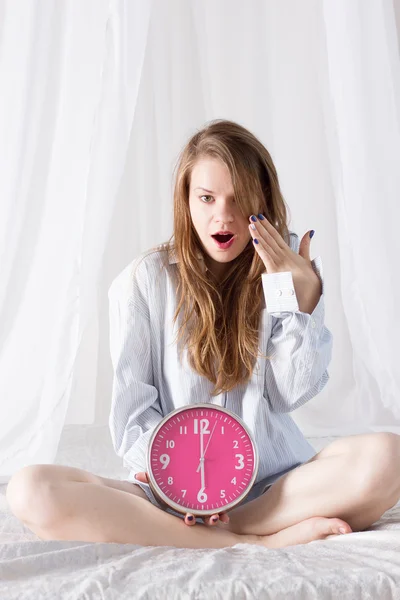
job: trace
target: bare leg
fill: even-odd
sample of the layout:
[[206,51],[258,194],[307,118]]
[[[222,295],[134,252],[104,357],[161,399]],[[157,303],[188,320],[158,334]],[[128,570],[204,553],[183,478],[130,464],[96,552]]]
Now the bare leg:
[[309,461],[283,476],[263,495],[256,499],[229,511],[230,523],[226,525],[216,523],[219,528],[228,528],[232,531],[239,534],[256,532],[262,535],[272,534],[314,516],[335,517],[341,518],[349,524],[353,531],[361,531],[379,519],[385,511],[395,505],[400,496],[400,436],[395,434],[373,433],[352,436],[336,440]]
[[[231,546],[240,542],[247,543],[257,542],[258,536],[241,536],[228,531],[219,530],[201,525],[195,528],[189,528],[179,518],[160,510],[143,497],[144,493],[139,486],[99,477],[89,472],[71,467],[52,465],[35,465],[23,468],[12,477],[7,489],[7,499],[14,514],[42,539],[75,540],[97,542],[109,542],[137,544],[147,546],[171,546],[193,548],[217,548]],[[107,485],[107,481],[112,484],[127,486],[131,493]],[[131,487],[136,491],[131,492]]]
[[[139,486],[134,485],[141,493],[131,492],[131,483],[102,478],[83,470],[65,466],[45,465],[35,465],[22,469],[14,475],[7,488],[7,499],[14,514],[43,540],[78,540],[82,541],[127,543],[148,546],[171,546],[189,548],[219,548],[232,546],[238,543],[247,543],[275,547],[304,543],[338,533],[338,527],[348,525],[339,519],[311,519],[307,522],[298,524],[274,535],[262,537],[256,534],[242,535],[218,528],[198,524],[194,527],[188,527],[182,520],[159,509],[142,496]],[[122,484],[130,493],[117,489]]]

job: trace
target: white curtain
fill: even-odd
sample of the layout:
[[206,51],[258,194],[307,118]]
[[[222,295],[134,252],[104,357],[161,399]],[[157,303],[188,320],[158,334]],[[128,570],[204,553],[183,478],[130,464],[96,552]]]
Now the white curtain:
[[[397,276],[397,267],[400,254],[399,220],[400,216],[400,69],[398,33],[396,29],[396,12],[400,15],[399,2],[354,0],[334,2],[326,0],[322,3],[326,51],[326,61],[319,63],[318,76],[324,115],[324,123],[337,224],[338,264],[344,320],[348,328],[353,360],[354,388],[350,405],[354,421],[380,430],[383,424],[400,433],[400,376],[398,346],[400,338],[400,282]],[[349,410],[346,403],[341,405],[343,410]]]
[[167,240],[172,232],[172,170],[181,147],[200,126],[214,118],[232,118],[252,130],[268,148],[275,162],[291,219],[288,226],[301,236],[312,227],[316,232],[311,244],[311,258],[322,255],[326,289],[326,323],[335,338],[329,385],[315,398],[292,415],[307,435],[344,435],[370,430],[400,430],[400,376],[397,364],[399,284],[397,278],[399,196],[399,46],[396,25],[397,5],[388,0],[308,0],[303,2],[272,0],[159,0],[11,1],[0,4],[0,475],[4,480],[25,464],[53,462],[64,423],[92,423],[96,413],[107,424],[112,378],[108,348],[107,290],[113,277],[141,251]]
[[[123,2],[98,0],[48,2],[10,0],[1,6],[0,73],[0,262],[1,266],[0,295],[1,332],[0,339],[0,474],[5,482],[16,469],[28,464],[53,462],[70,400],[78,352],[92,311],[96,309],[97,284],[103,263],[103,256],[118,187],[124,166],[146,48],[151,4],[139,0]],[[82,422],[94,419],[95,381],[80,399]],[[86,369],[98,355],[96,347],[87,359]]]

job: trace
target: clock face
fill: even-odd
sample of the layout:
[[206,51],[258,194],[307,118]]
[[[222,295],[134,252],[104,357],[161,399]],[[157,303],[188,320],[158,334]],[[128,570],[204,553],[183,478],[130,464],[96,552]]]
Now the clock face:
[[258,464],[258,455],[250,433],[243,421],[227,409],[208,404],[195,404],[172,412],[163,420],[154,432],[149,445],[148,460],[148,472],[151,485],[160,498],[176,511],[204,515],[220,512],[241,502],[250,490],[257,474]]

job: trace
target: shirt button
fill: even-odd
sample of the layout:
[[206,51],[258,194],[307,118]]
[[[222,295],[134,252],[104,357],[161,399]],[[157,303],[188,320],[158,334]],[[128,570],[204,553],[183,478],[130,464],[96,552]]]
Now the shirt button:
[[316,324],[314,319],[311,319],[312,328],[315,328],[316,326]]

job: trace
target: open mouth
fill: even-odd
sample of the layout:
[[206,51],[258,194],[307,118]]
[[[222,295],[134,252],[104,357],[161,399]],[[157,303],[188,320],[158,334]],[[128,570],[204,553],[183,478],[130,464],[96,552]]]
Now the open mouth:
[[216,234],[212,236],[215,239],[219,242],[221,243],[225,243],[229,241],[233,236],[233,234]]
[[232,234],[216,234],[211,236],[214,240],[219,248],[222,249],[226,249],[230,247],[234,242],[236,238],[236,236]]

